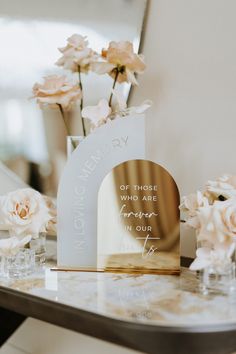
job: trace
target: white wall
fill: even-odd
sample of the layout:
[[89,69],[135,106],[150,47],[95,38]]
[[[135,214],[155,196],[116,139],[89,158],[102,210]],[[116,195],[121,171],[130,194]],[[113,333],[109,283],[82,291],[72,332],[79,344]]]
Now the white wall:
[[[236,173],[236,167],[234,154],[236,146],[236,42],[235,38],[236,30],[235,14],[236,10],[236,0],[150,0],[150,5],[143,50],[147,64],[147,69],[144,75],[139,77],[140,87],[136,89],[132,98],[132,103],[138,103],[147,98],[153,100],[154,104],[148,115],[148,126],[149,148],[150,157],[156,160],[170,171],[176,179],[182,195],[192,192],[204,185],[207,180],[215,178],[225,172]],[[189,253],[192,243],[189,238],[184,237],[185,244],[182,251],[184,254]]]

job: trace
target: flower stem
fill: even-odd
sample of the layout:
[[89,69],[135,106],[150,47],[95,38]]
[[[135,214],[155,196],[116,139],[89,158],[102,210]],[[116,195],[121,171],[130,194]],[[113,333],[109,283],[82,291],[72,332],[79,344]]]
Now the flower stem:
[[[58,106],[63,119],[64,124],[66,131],[67,136],[70,136],[70,134],[68,126],[66,122],[65,115],[63,108],[61,104],[57,104]],[[76,148],[76,144],[73,140],[71,136],[71,142],[74,149]]]
[[[115,76],[113,84],[112,90],[113,91],[116,85],[117,80],[118,78],[119,72],[118,68],[114,69],[116,70]],[[111,94],[109,100],[109,106],[111,107],[113,95],[113,92],[111,92]]]
[[80,107],[81,117],[83,132],[84,138],[86,135],[86,131],[85,127],[84,118],[82,117],[83,103],[83,87],[81,77],[81,69],[79,64],[78,66],[78,70],[79,82],[79,86],[81,90],[82,98],[81,96]]

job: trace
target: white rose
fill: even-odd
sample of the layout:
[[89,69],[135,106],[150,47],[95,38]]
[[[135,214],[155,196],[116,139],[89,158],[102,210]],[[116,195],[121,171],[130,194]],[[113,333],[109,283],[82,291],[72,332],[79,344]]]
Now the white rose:
[[228,199],[234,196],[236,196],[236,176],[230,175],[223,175],[215,181],[208,181],[206,186],[206,190],[205,194],[213,201],[220,199],[218,198],[220,197],[224,199]]
[[200,191],[196,191],[198,192],[195,194],[191,194],[182,198],[182,201],[179,208],[186,216],[186,225],[187,225],[196,229],[200,227],[197,211],[201,208],[209,205],[208,200]]
[[227,200],[223,202],[217,201],[212,205],[207,206],[200,209],[197,214],[200,224],[200,229],[198,235],[198,241],[205,240],[209,242],[213,245],[231,244],[236,238],[236,197]]
[[46,227],[51,218],[49,210],[43,197],[40,193],[30,188],[16,190],[8,194],[3,198],[1,208],[0,214],[0,218],[3,224],[7,226],[8,230],[13,234],[20,235],[31,235],[36,238],[39,232],[46,232]]
[[16,255],[19,251],[21,247],[22,249],[26,244],[30,242],[31,238],[31,236],[27,236],[22,239],[18,239],[17,237],[12,237],[5,239],[1,239],[0,242],[0,256],[6,256],[4,257],[12,256]]
[[213,265],[221,267],[228,262],[229,262],[235,249],[235,243],[232,243],[226,247],[219,248],[213,249],[206,247],[204,247],[197,249],[196,254],[196,258],[192,263],[189,268],[194,271],[203,269],[209,266]]

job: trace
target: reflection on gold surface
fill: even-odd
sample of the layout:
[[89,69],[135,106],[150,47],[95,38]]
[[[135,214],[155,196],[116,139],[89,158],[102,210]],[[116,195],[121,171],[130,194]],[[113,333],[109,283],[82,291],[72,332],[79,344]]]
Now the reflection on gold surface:
[[162,167],[154,162],[143,160],[132,160],[121,164],[113,169],[105,178],[100,188],[98,200],[98,267],[109,271],[140,272],[145,273],[178,274],[180,266],[179,245],[180,241],[179,226],[179,193],[175,182],[168,172]]

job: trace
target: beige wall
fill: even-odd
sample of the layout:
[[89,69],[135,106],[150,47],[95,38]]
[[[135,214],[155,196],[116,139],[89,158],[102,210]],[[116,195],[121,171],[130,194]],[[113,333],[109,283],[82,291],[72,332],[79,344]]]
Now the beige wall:
[[[236,32],[235,14],[236,10],[236,0],[150,0],[150,5],[143,50],[148,67],[145,74],[139,77],[140,86],[132,97],[132,103],[138,103],[149,97],[154,103],[153,107],[148,114],[148,122],[149,152],[150,156],[168,169],[175,177],[182,195],[200,188],[208,179],[212,179],[225,172],[236,173],[236,167],[234,154],[236,146],[236,44],[235,36]],[[192,250],[192,244],[190,238],[183,236],[185,243],[183,250],[184,255]]]

